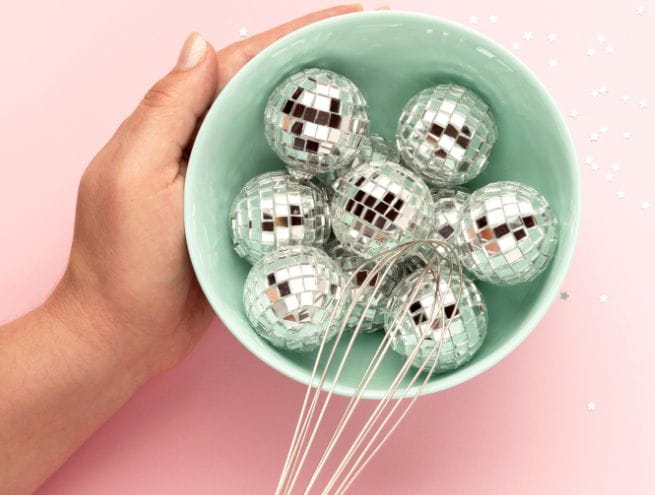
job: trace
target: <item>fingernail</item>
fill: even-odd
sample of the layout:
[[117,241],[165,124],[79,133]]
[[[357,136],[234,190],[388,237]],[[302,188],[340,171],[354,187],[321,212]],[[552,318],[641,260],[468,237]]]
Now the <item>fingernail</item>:
[[188,70],[194,67],[203,60],[207,50],[207,43],[201,35],[197,33],[192,33],[186,40],[180,52],[176,66],[176,69],[181,70]]

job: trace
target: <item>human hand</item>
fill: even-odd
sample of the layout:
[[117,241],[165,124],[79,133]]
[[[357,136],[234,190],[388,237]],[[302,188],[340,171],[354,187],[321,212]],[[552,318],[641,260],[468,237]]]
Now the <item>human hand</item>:
[[205,112],[217,94],[243,65],[262,49],[285,34],[317,20],[361,10],[359,5],[333,7],[308,15],[269,31],[233,44],[217,52],[197,33],[187,39],[175,68],[149,90],[133,114],[124,121],[111,139],[93,160],[83,175],[79,189],[74,239],[69,264],[63,279],[46,305],[51,314],[66,322],[80,322],[66,325],[91,348],[111,349],[121,366],[138,374],[138,380],[147,379],[177,364],[197,342],[212,318],[212,312],[195,279],[186,249],[183,228],[183,190],[186,161],[193,138]]

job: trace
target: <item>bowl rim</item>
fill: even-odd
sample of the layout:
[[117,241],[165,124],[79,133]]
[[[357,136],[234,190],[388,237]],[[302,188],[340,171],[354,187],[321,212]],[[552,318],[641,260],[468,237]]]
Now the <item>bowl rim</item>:
[[[553,123],[559,134],[564,137],[563,146],[568,159],[572,189],[568,230],[570,241],[565,246],[559,245],[557,254],[561,261],[561,270],[543,286],[540,297],[524,322],[513,335],[487,356],[457,371],[427,382],[421,391],[421,396],[442,391],[467,381],[487,371],[515,350],[538,325],[552,305],[569,270],[577,243],[581,218],[582,193],[581,180],[576,151],[571,133],[554,99],[532,70],[510,51],[496,41],[476,31],[449,19],[422,13],[394,10],[361,12],[342,15],[319,21],[303,27],[278,39],[255,56],[231,79],[212,104],[206,116],[206,121],[215,113],[220,112],[223,103],[239,85],[240,81],[255,70],[259,59],[265,58],[280,47],[314,30],[329,29],[332,25],[360,19],[388,19],[429,21],[439,26],[475,39],[493,48],[512,61],[520,75],[535,87],[544,99],[545,103],[557,117]],[[254,345],[237,330],[231,328],[241,326],[241,322],[234,321],[229,313],[222,310],[228,306],[221,300],[206,290],[201,276],[196,269],[200,255],[199,250],[193,237],[188,235],[191,229],[192,196],[188,191],[195,180],[197,159],[196,144],[201,142],[207,127],[202,123],[189,158],[184,190],[184,216],[185,238],[191,262],[199,284],[217,316],[237,340],[259,359],[275,370],[297,382],[308,385],[312,372],[276,354],[260,352],[261,347]],[[348,397],[352,397],[353,387],[336,383],[334,393]],[[384,395],[382,390],[366,390],[362,397],[368,399],[381,399]],[[405,397],[414,397],[418,391],[419,385],[413,385]],[[322,388],[326,389],[331,385],[326,382]]]

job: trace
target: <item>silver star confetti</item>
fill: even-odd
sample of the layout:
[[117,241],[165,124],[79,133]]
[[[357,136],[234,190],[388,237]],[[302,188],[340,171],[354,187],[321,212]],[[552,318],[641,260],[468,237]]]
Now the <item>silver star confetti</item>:
[[647,210],[651,208],[651,203],[649,201],[645,201],[641,203],[641,208],[646,211]]
[[624,94],[621,96],[621,100],[626,103],[630,100],[630,96],[628,94]]
[[642,16],[645,15],[646,11],[645,7],[643,6],[641,6],[636,9],[636,13],[638,16]]
[[494,24],[498,22],[499,19],[497,15],[491,15],[489,18],[490,23]]
[[517,51],[521,49],[521,44],[517,42],[515,42],[512,44],[512,48]]
[[623,134],[624,139],[628,140],[631,139],[632,135],[631,132],[627,131],[623,133]]
[[549,34],[548,35],[548,41],[551,42],[557,41],[558,37],[556,33],[551,33]]
[[569,114],[571,118],[577,119],[578,118],[580,114],[578,110],[574,108],[574,109],[571,110]]
[[478,20],[477,16],[470,16],[469,19],[470,24],[478,24]]
[[596,50],[593,48],[589,48],[586,52],[587,56],[594,56],[596,54]]
[[556,59],[550,59],[549,62],[548,61],[550,67],[552,68],[556,67],[558,63]]
[[608,302],[608,296],[604,294],[600,296],[599,295],[599,299],[601,303],[605,303]]
[[624,199],[625,197],[625,192],[621,190],[616,193],[617,199]]
[[641,108],[647,108],[648,106],[648,101],[645,99],[641,99],[639,102],[640,109]]
[[248,30],[244,27],[241,27],[239,31],[239,37],[244,38],[248,36],[249,34]]
[[598,142],[599,138],[599,134],[594,132],[590,134],[590,141],[594,142]]
[[586,405],[587,411],[592,412],[596,411],[596,409],[597,407],[595,402],[593,401],[589,401]]
[[565,301],[570,297],[568,292],[564,291],[563,290],[560,294],[560,299],[561,299]]
[[523,36],[523,39],[527,41],[532,40],[533,38],[533,33],[531,32],[525,32]]

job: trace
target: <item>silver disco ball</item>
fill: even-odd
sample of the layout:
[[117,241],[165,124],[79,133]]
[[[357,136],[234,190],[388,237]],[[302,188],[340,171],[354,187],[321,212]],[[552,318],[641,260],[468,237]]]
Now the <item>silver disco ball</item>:
[[432,192],[434,219],[432,238],[449,242],[452,238],[456,228],[461,211],[471,195],[468,191],[460,187],[447,187],[433,190]]
[[257,176],[246,183],[233,202],[230,213],[231,235],[236,252],[251,263],[255,263],[265,254],[279,248],[296,245],[323,247],[330,234],[330,219],[328,213],[328,199],[323,190],[307,182],[301,181],[281,171],[274,171]]
[[486,337],[488,321],[486,307],[481,294],[473,282],[456,269],[450,270],[447,264],[443,263],[439,273],[416,271],[400,283],[392,293],[385,319],[386,331],[390,333],[392,340],[392,349],[402,355],[409,357],[420,344],[411,365],[418,367],[424,366],[423,371],[429,371],[433,365],[436,373],[453,370],[470,360],[480,347]]
[[425,238],[430,234],[432,219],[432,201],[428,187],[417,175],[396,163],[388,161],[382,161],[363,164],[349,171],[337,180],[333,187],[335,192],[331,203],[332,225],[335,236],[346,249],[365,257],[369,257],[408,241]]
[[462,264],[478,279],[500,285],[511,285],[530,281],[537,277],[547,266],[556,251],[558,240],[558,223],[546,199],[532,187],[511,181],[490,183],[474,192],[462,210],[454,240],[461,258]]
[[332,172],[348,165],[355,157],[364,136],[368,133],[369,121],[365,99],[354,83],[345,77],[325,69],[311,68],[292,75],[283,81],[271,94],[265,108],[264,122],[267,141],[292,174],[305,178],[319,174]]
[[485,167],[497,136],[496,124],[487,104],[472,91],[461,86],[450,84],[442,84],[422,91],[409,100],[402,111],[397,130],[397,145],[402,161],[425,180],[436,185],[457,185],[465,183],[476,177]]
[[341,294],[345,282],[343,273],[336,263],[320,249],[304,246],[293,246],[269,253],[253,266],[245,280],[243,299],[246,315],[256,332],[277,347],[298,351],[310,351],[319,347],[325,333],[330,332],[329,339],[335,332],[340,319],[337,313],[333,325],[328,326],[331,314]]
[[337,239],[332,239],[326,246],[326,252],[340,267],[344,273],[348,289],[351,291],[352,297],[359,293],[357,301],[350,314],[347,324],[347,328],[352,329],[359,326],[361,333],[369,333],[382,329],[384,325],[384,310],[388,302],[389,295],[402,276],[403,268],[400,262],[378,268],[375,274],[370,274],[374,269],[376,263],[375,259],[367,259],[351,252],[344,248]]

